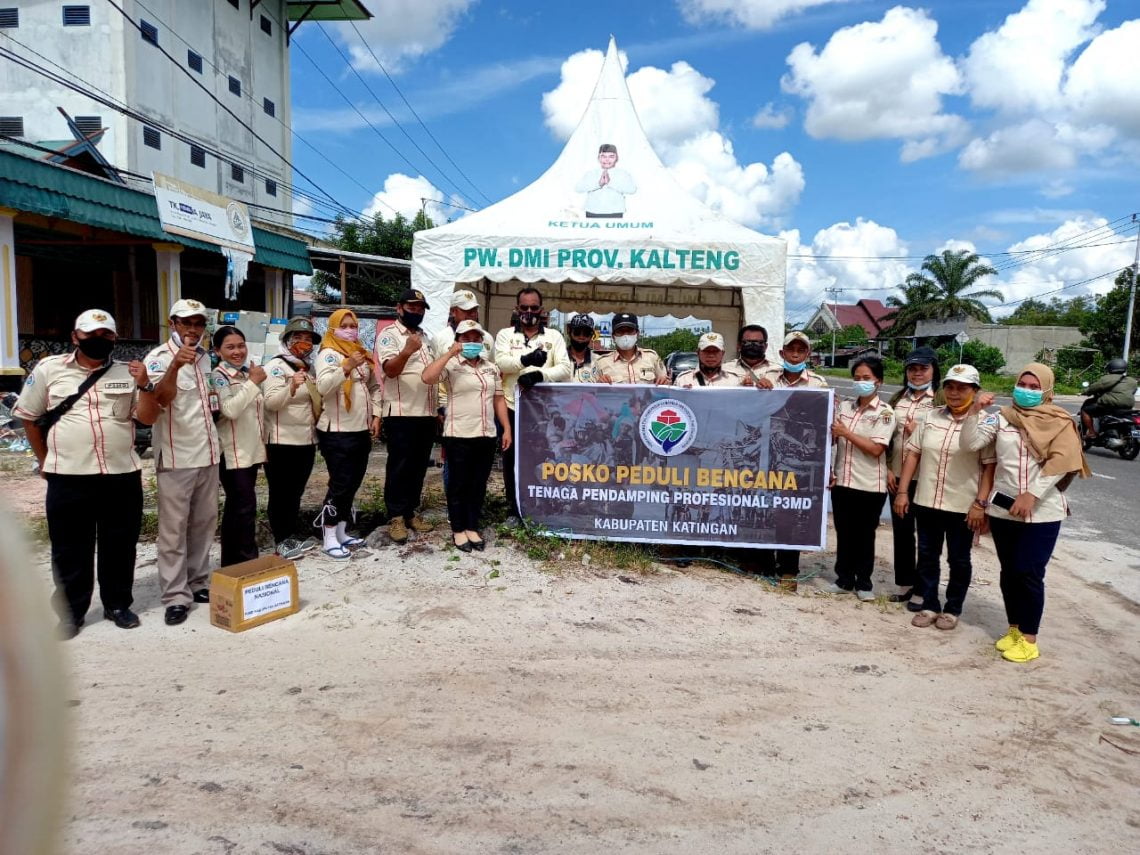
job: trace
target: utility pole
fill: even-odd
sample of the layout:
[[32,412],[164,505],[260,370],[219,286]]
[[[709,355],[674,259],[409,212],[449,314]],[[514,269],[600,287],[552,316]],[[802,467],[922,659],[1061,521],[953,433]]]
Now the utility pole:
[[825,289],[825,293],[832,295],[832,311],[834,324],[832,330],[831,353],[830,367],[835,368],[835,362],[836,333],[839,323],[837,312],[837,296],[846,289],[832,287]]
[[[1136,250],[1132,269],[1133,275],[1127,312],[1123,354],[1124,361],[1128,364],[1131,344],[1132,322],[1135,306],[1137,280],[1140,276],[1140,224],[1138,224]],[[1133,213],[1132,218],[1133,223],[1137,223],[1137,214]]]

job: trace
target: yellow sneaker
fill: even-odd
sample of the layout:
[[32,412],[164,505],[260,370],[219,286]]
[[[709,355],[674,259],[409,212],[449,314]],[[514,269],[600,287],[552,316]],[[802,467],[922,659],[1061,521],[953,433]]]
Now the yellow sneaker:
[[435,527],[433,524],[426,521],[417,515],[412,518],[408,525],[413,531],[420,533],[425,533],[433,531]]
[[1032,642],[1027,641],[1023,635],[1020,635],[1015,644],[1002,654],[1004,659],[1013,662],[1023,663],[1031,661],[1039,657],[1040,653],[1037,644]]
[[1006,635],[997,640],[994,645],[996,650],[1003,653],[1013,647],[1022,636],[1022,634],[1018,628],[1010,626]]

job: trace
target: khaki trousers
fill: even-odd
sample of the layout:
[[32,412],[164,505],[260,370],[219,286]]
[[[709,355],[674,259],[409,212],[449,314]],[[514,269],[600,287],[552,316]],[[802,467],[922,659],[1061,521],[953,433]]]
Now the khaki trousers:
[[162,604],[191,606],[194,592],[208,587],[211,570],[210,553],[217,525],[219,489],[218,465],[196,468],[164,470],[157,471],[158,513],[157,565],[160,582]]

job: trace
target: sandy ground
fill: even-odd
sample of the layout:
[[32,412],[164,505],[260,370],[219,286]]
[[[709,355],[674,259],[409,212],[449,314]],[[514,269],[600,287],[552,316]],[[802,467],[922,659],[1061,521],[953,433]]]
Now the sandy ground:
[[[238,636],[212,627],[202,606],[180,628],[163,625],[151,545],[141,546],[135,598],[143,626],[119,631],[93,610],[80,637],[63,645],[72,679],[67,702],[76,729],[61,852],[71,853],[428,853],[766,852],[1089,853],[1140,851],[1140,753],[1140,728],[1111,727],[1109,714],[1140,714],[1139,607],[1116,590],[1106,566],[1134,577],[1140,554],[1064,539],[1051,566],[1041,659],[1024,667],[1003,662],[991,644],[1005,629],[992,544],[986,539],[975,553],[976,576],[961,625],[953,632],[909,627],[909,614],[884,602],[862,605],[813,591],[829,572],[790,596],[754,579],[697,567],[636,573],[571,562],[539,567],[510,544],[491,544],[484,554],[461,555],[434,534],[409,546],[367,549],[345,563],[311,556],[298,562],[303,610]],[[803,558],[805,573],[831,567],[827,553]],[[890,528],[880,528],[880,582],[884,580]],[[48,580],[47,555],[41,546],[35,573]]]

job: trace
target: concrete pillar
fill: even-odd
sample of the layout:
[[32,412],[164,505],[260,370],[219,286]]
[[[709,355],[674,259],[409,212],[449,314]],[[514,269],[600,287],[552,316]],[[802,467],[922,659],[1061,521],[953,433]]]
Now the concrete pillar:
[[164,341],[170,337],[169,320],[169,312],[172,305],[181,298],[180,255],[183,249],[183,245],[171,243],[154,243],[153,247],[156,253],[157,271],[157,294],[159,325],[159,340]]
[[14,229],[14,218],[18,211],[7,208],[0,208],[0,374],[22,376],[24,372],[20,365],[18,335],[16,267]]
[[271,319],[284,317],[288,306],[287,296],[284,289],[287,278],[283,271],[276,269],[268,268],[264,271],[265,277],[264,281],[265,293],[265,310]]

